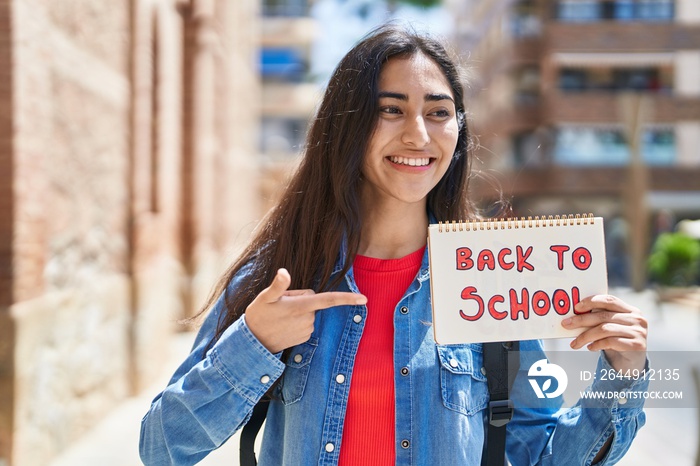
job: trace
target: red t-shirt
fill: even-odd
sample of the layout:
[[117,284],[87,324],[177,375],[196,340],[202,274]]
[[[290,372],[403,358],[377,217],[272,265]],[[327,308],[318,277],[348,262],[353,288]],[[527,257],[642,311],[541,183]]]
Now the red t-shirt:
[[417,251],[403,258],[384,260],[357,255],[353,265],[355,279],[360,292],[367,297],[367,317],[354,364],[339,459],[339,466],[350,466],[395,465],[395,411],[393,350],[394,340],[393,321],[396,305],[418,273],[424,253],[424,247]]

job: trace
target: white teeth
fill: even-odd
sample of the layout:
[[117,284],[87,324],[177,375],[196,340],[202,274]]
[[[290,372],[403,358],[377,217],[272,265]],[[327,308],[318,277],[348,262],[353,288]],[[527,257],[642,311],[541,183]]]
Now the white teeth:
[[431,160],[428,158],[411,158],[395,156],[391,156],[390,159],[393,163],[411,166],[427,166]]

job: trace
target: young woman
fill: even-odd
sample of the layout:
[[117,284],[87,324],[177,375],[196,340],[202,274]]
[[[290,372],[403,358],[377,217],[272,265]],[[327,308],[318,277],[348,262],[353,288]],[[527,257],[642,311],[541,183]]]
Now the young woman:
[[[268,216],[248,248],[223,277],[191,352],[143,418],[140,449],[145,465],[194,464],[223,443],[246,423],[255,404],[267,394],[271,398],[259,461],[263,465],[409,465],[479,465],[482,457],[488,396],[481,344],[437,346],[432,337],[429,276],[426,244],[428,223],[476,217],[476,213],[466,194],[469,177],[469,140],[460,74],[441,44],[434,39],[386,25],[363,39],[343,58],[332,76],[308,135],[304,158],[278,206]],[[644,419],[641,400],[629,399],[624,405],[616,400],[592,400],[562,412],[552,399],[540,409],[518,409],[508,426],[507,453],[513,466],[537,464],[555,465],[613,463],[624,454]],[[580,301],[577,312],[594,311],[573,317],[566,326],[587,328],[571,345],[602,351],[597,370],[645,367],[646,322],[638,310],[611,296],[593,296]],[[646,380],[598,381],[593,386],[603,390],[644,390]],[[522,341],[520,349],[543,356],[540,341]],[[520,376],[513,391],[531,389]]]

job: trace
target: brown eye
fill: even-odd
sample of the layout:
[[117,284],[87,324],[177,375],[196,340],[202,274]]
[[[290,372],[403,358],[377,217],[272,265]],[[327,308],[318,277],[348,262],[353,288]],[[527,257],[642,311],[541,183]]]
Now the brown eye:
[[384,106],[379,108],[381,113],[392,114],[399,114],[401,113],[399,108],[394,106]]

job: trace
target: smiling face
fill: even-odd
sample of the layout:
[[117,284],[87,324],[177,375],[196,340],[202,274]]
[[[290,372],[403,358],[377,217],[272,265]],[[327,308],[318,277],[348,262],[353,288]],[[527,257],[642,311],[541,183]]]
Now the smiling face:
[[362,186],[362,195],[365,207],[372,208],[378,206],[405,208],[410,205],[425,208],[427,194],[435,187],[449,167],[457,144],[459,129],[452,89],[440,68],[435,62],[421,53],[410,56],[392,58],[384,65],[379,78],[379,116],[364,158],[362,172],[365,180]]

